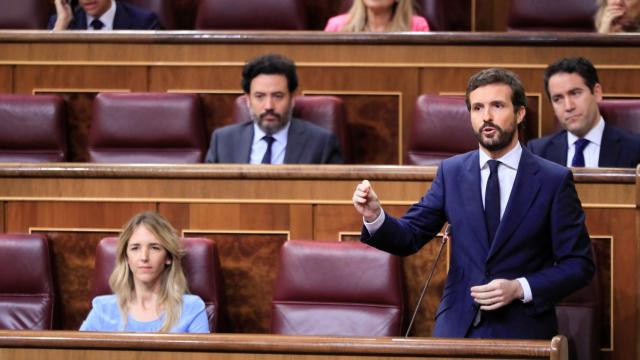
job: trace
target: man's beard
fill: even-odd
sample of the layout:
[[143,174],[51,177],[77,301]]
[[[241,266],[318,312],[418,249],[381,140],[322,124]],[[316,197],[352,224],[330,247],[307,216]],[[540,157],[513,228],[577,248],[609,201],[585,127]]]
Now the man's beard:
[[[516,132],[516,128],[515,126],[509,129],[503,129],[497,125],[491,122],[485,122],[481,128],[475,134],[478,141],[483,147],[489,151],[498,151],[503,149],[510,145]],[[487,138],[483,136],[483,128],[491,127],[495,129],[496,135],[491,138]]]
[[[258,125],[258,127],[268,135],[272,135],[276,133],[287,125],[291,119],[292,113],[292,108],[283,114],[278,113],[273,110],[268,110],[259,115],[259,116],[250,110],[251,119]],[[266,123],[263,119],[267,116],[272,116],[277,118],[277,121]]]

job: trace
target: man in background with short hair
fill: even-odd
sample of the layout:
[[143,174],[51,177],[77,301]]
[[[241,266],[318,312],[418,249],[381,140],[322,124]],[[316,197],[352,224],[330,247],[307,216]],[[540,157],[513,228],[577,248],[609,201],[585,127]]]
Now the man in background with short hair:
[[600,114],[598,104],[602,99],[602,90],[596,69],[589,60],[581,57],[561,59],[547,67],[544,73],[545,91],[552,104],[556,117],[564,129],[554,134],[529,141],[528,146],[533,153],[562,165],[576,167],[618,167],[635,168],[640,161],[640,135],[617,128],[606,122]]
[[344,162],[336,136],[327,130],[311,123],[292,116],[295,94],[298,87],[298,80],[295,64],[288,58],[275,54],[269,54],[250,60],[244,67],[242,74],[242,84],[250,117],[244,123],[226,126],[215,130],[212,135],[209,149],[206,158],[206,162],[213,163],[287,164],[338,164]]

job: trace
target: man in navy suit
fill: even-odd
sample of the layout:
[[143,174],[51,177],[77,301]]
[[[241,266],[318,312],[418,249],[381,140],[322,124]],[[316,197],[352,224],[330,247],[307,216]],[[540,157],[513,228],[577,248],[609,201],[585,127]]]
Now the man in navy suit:
[[531,140],[528,144],[529,149],[535,154],[562,165],[580,167],[636,167],[640,162],[640,136],[617,128],[606,122],[599,112],[598,102],[602,100],[602,88],[595,68],[589,60],[579,57],[561,59],[547,67],[544,74],[545,91],[551,102],[556,116],[564,130],[542,138]]
[[584,221],[585,217],[573,182],[572,173],[566,168],[533,155],[518,142],[518,128],[525,116],[526,95],[515,73],[501,69],[487,69],[476,74],[469,80],[466,95],[472,126],[479,142],[479,149],[447,159],[439,166],[436,177],[426,195],[399,219],[385,213],[371,184],[366,179],[356,187],[353,197],[354,206],[363,217],[362,241],[384,251],[403,256],[415,253],[434,237],[447,221],[452,227],[451,235],[449,270],[441,301],[436,314],[434,336],[449,337],[549,339],[557,333],[555,304],[572,292],[587,284],[595,273],[589,237]]
[[337,137],[327,130],[304,120],[292,117],[294,97],[298,84],[298,80],[294,63],[289,59],[280,55],[268,54],[253,59],[244,66],[242,77],[242,86],[246,96],[250,118],[244,123],[226,126],[214,131],[212,135],[209,149],[206,156],[206,162],[211,163],[291,164],[315,164],[342,163],[343,161]]
[[57,15],[52,16],[49,21],[48,28],[55,31],[62,30],[155,30],[160,29],[160,24],[158,18],[154,13],[126,3],[122,1],[108,0],[79,0],[79,7],[74,13],[67,0],[55,0],[55,3]]

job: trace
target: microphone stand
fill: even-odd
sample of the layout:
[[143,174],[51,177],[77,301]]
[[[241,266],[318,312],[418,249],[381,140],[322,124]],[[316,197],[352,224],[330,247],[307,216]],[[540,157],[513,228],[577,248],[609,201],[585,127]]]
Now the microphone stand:
[[424,286],[418,299],[410,321],[409,325],[405,334],[405,338],[408,337],[413,325],[416,316],[424,296],[425,295],[440,257],[442,253],[444,246],[449,239],[451,229],[451,225],[447,223],[447,227],[445,229],[438,252],[428,276]]

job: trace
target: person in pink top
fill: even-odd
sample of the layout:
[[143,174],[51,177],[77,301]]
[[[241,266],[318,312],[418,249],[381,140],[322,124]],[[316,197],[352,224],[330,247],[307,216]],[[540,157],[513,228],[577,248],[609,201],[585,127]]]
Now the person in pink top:
[[411,31],[424,32],[429,31],[429,26],[425,18],[414,14],[412,0],[354,0],[353,4],[347,13],[336,16],[329,19],[325,27],[324,31],[331,32],[396,32]]

